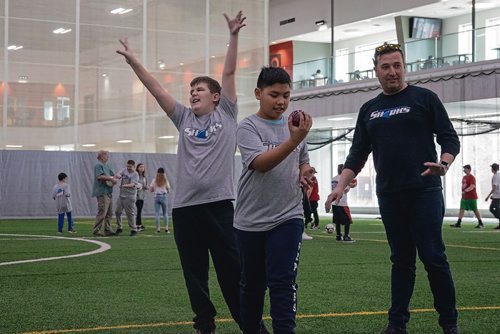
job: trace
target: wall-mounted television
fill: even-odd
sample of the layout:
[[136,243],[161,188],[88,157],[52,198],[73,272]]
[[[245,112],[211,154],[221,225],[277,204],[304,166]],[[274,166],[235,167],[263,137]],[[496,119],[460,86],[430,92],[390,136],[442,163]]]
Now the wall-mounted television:
[[410,38],[426,39],[427,38],[440,37],[441,35],[442,23],[442,19],[436,18],[415,17],[411,17],[409,22],[410,24]]

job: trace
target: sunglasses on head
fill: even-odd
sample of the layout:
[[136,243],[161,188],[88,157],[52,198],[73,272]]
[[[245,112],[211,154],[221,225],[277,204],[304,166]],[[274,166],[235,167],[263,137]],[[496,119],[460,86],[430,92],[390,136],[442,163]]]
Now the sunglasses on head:
[[379,55],[393,51],[398,51],[402,52],[401,45],[399,44],[393,44],[385,43],[375,48],[375,57],[379,56]]

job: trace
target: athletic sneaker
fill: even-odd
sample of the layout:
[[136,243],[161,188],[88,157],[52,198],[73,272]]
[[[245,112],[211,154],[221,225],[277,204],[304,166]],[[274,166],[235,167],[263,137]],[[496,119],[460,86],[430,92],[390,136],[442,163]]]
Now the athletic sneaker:
[[59,236],[60,235],[63,235],[63,232],[62,231],[58,231]]
[[170,231],[167,229],[164,231],[168,234],[170,234]]
[[336,241],[343,241],[343,239],[341,235],[337,235],[336,237]]
[[343,237],[343,241],[346,242],[351,243],[356,241],[352,239],[349,235],[346,235]]
[[483,225],[482,223],[477,225],[474,227],[480,229],[481,228],[485,228],[484,224]]
[[408,332],[404,329],[392,326],[393,325],[389,325],[381,334],[408,334]]
[[73,234],[78,232],[75,231],[77,230],[72,229],[68,230],[68,234],[69,233]]
[[130,236],[136,236],[138,232],[134,230],[130,231]]
[[459,334],[459,331],[457,326],[452,326],[448,327],[444,327],[443,329],[443,333],[446,334]]
[[461,224],[459,223],[455,223],[457,224],[452,224],[449,226],[456,228],[461,228]]
[[123,232],[124,231],[120,228],[118,228],[115,233],[116,236],[117,234],[117,236]]
[[303,232],[302,236],[302,240],[311,240],[314,238],[308,235],[304,232]]
[[494,228],[496,230],[500,230],[500,225]]

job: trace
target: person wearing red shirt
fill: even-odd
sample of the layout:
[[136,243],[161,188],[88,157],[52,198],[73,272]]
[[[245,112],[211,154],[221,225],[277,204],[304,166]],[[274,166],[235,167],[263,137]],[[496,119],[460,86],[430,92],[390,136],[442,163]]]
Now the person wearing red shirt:
[[[319,200],[320,200],[318,182],[318,181],[315,175],[312,179],[313,185],[312,183],[312,187],[309,188],[308,194],[310,206],[310,213],[313,215],[314,219],[311,223],[311,228],[315,230],[317,230],[319,226],[319,217],[317,209]],[[316,173],[316,171],[313,167],[313,173]],[[309,216],[305,218],[308,218],[310,222],[310,216]]]
[[481,218],[480,213],[477,208],[477,202],[478,196],[476,190],[476,182],[475,178],[471,173],[471,166],[467,164],[463,168],[465,175],[462,180],[462,196],[460,204],[460,208],[457,223],[450,225],[453,227],[460,228],[462,219],[465,211],[473,211],[475,215],[478,220],[478,225],[474,228],[485,228]]

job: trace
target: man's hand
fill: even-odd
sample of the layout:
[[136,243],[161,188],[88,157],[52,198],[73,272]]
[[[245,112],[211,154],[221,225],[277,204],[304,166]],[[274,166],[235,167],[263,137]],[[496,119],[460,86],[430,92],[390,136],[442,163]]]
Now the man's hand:
[[325,211],[328,213],[330,210],[333,204],[338,204],[338,203],[344,194],[344,189],[339,188],[341,187],[336,186],[332,192],[330,194],[327,199],[325,203]]
[[421,173],[421,176],[434,175],[444,176],[446,173],[448,169],[449,168],[439,163],[431,162],[426,162],[425,161],[424,166],[428,167],[425,171]]
[[231,34],[238,34],[240,29],[247,25],[243,22],[247,19],[243,15],[241,9],[236,16],[235,18],[231,19],[229,17],[226,13],[223,14],[227,22],[230,33]]
[[306,190],[313,186],[314,180],[314,168],[308,165],[307,166],[309,167],[305,168],[301,168],[300,171],[299,180],[301,184],[304,188]]

